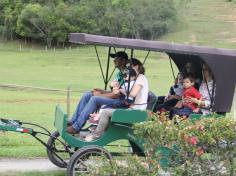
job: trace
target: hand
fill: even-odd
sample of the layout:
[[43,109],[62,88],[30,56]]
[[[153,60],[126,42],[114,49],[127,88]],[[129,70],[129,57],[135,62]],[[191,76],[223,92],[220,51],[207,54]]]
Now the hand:
[[198,103],[198,99],[191,97],[186,97],[185,99],[184,97],[184,102],[190,103],[194,103],[197,104]]
[[115,89],[114,87],[112,92],[117,95],[118,94],[120,94],[120,89],[116,88]]
[[111,82],[111,87],[115,88],[113,87],[119,87],[120,86],[118,81],[116,80],[115,80]]

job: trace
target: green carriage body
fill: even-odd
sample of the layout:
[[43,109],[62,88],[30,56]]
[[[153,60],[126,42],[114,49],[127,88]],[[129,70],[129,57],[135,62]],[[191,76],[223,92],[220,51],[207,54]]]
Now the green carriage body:
[[92,145],[105,146],[110,143],[114,141],[122,139],[126,139],[131,142],[136,144],[139,148],[143,150],[143,148],[142,143],[135,138],[133,134],[132,125],[135,123],[144,122],[147,118],[147,113],[146,111],[127,109],[128,110],[121,109],[117,109],[117,110],[113,112],[108,129],[101,137],[93,141],[89,142],[87,142],[80,138],[70,134],[66,132],[67,123],[68,119],[67,118],[67,114],[62,110],[60,106],[56,106],[55,120],[54,125],[59,132],[62,138],[71,146],[80,148],[88,145]]

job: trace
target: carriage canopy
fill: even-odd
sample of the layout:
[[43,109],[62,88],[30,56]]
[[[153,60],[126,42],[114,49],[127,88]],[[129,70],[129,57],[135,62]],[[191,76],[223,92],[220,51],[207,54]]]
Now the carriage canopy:
[[112,37],[103,36],[95,35],[80,33],[70,33],[70,42],[74,43],[83,44],[88,44],[105,46],[117,48],[126,48],[131,49],[151,51],[160,52],[166,53],[175,63],[180,70],[187,62],[192,62],[200,72],[201,70],[201,62],[207,63],[211,69],[214,75],[216,83],[216,93],[214,102],[213,107],[213,111],[224,112],[229,112],[231,109],[235,89],[236,81],[236,50],[228,49],[223,49],[189,45],[182,44],[178,44],[156,41],[152,41],[136,39],[132,39]]

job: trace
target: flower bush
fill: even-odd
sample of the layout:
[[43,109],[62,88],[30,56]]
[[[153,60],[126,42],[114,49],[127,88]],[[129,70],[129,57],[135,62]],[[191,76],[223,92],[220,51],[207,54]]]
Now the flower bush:
[[[196,120],[189,120],[182,117],[175,116],[172,121],[164,118],[166,114],[153,114],[148,121],[135,125],[135,134],[144,139],[147,158],[151,159],[156,162],[159,161],[160,168],[165,169],[176,175],[235,175],[235,167],[234,160],[236,148],[236,123],[233,119],[224,117],[217,118],[217,116],[212,115],[211,117],[203,118]],[[171,149],[168,154],[163,147]],[[165,163],[162,162],[166,159]]]
[[187,119],[186,117],[180,117],[176,116],[171,120],[168,119],[168,114],[164,113],[158,114],[154,113],[150,113],[149,118],[147,121],[134,125],[134,132],[138,139],[140,139],[144,142],[145,154],[145,158],[134,156],[121,158],[121,161],[112,161],[112,167],[107,166],[100,170],[99,172],[105,175],[155,175],[162,170],[168,171],[172,175],[188,176],[197,175],[236,175],[235,169],[236,167],[234,160],[236,149],[236,123],[232,118],[222,117],[218,118],[214,115],[196,120]]

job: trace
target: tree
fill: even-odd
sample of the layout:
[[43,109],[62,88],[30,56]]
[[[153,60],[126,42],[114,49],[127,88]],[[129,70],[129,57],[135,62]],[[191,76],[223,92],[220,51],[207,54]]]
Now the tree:
[[131,4],[131,10],[129,16],[129,21],[132,21],[132,23],[129,23],[129,28],[132,29],[132,35],[134,35],[136,39],[137,38],[150,39],[154,39],[159,37],[169,31],[169,30],[176,21],[176,11],[174,7],[174,3],[173,0],[147,0],[145,1],[141,0],[137,0]]
[[53,37],[55,41],[57,44],[58,46],[61,42],[62,43],[63,47],[68,38],[68,34],[71,32],[76,31],[76,29],[79,29],[78,22],[77,18],[76,11],[72,10],[74,9],[63,3],[62,3],[57,6],[56,7],[54,11],[55,19],[56,19],[55,30],[53,34]]
[[48,46],[51,47],[52,42],[53,38],[53,35],[55,28],[56,21],[54,16],[53,11],[50,7],[45,6],[43,7],[39,4],[30,4],[25,7],[25,8],[21,13],[18,19],[17,24],[17,33],[22,36],[25,37],[32,37],[30,38],[45,40]]

